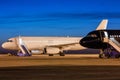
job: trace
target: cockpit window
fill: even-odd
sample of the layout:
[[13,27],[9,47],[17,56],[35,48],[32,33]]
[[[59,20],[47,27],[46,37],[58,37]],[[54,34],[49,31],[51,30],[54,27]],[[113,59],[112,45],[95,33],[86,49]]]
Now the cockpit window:
[[97,37],[97,35],[95,34],[88,34],[87,37]]
[[13,40],[9,40],[6,42],[13,42]]

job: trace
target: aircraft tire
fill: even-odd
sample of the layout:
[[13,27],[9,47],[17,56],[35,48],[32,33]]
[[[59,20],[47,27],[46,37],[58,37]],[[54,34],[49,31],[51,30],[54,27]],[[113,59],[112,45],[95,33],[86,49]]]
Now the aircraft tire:
[[53,54],[49,54],[49,56],[53,56]]
[[104,54],[99,54],[99,58],[104,58]]
[[65,54],[63,53],[58,54],[61,56],[65,56]]
[[109,54],[105,54],[106,59],[107,58],[110,58],[112,56]]

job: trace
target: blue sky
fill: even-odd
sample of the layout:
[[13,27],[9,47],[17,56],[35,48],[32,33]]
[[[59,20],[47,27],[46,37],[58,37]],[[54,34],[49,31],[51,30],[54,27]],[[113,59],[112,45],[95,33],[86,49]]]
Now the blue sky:
[[108,29],[120,29],[119,24],[120,26],[120,0],[0,0],[0,37],[1,43],[11,37],[15,37],[20,35],[23,36],[85,36],[89,31],[94,30],[102,19],[109,19]]

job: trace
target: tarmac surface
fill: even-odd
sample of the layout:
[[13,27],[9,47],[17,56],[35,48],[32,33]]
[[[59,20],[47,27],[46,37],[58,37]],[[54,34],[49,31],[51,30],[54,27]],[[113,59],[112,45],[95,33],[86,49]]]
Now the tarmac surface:
[[81,54],[79,55],[75,55],[57,56],[59,55],[53,56],[41,55],[37,56],[25,57],[9,56],[5,55],[0,55],[0,80],[120,80],[120,59],[112,59],[114,58],[108,59],[100,59],[99,60],[98,55],[94,54],[84,54],[86,55]]

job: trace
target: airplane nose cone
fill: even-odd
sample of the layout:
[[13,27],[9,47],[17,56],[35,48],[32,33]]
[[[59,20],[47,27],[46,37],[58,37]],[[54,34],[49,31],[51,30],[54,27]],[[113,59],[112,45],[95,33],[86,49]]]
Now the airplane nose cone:
[[7,49],[8,49],[8,44],[7,43],[3,43],[2,46],[2,48]]
[[17,50],[18,48],[18,46],[14,43],[10,42],[6,42],[2,44],[2,48],[10,50]]
[[81,38],[80,43],[83,47],[85,42],[84,40],[85,39],[82,39]]

